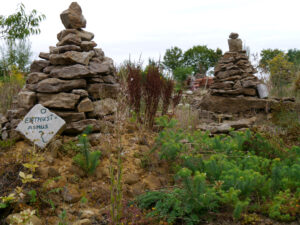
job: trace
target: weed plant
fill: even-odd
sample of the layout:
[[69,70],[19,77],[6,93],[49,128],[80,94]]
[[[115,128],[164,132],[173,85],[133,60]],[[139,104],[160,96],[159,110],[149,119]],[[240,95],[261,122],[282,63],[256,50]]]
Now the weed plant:
[[99,163],[99,159],[101,155],[101,152],[99,151],[90,152],[90,145],[87,136],[87,134],[91,132],[92,128],[91,126],[88,126],[85,130],[82,135],[79,136],[79,142],[80,150],[81,152],[74,157],[73,160],[76,164],[80,166],[87,174],[91,174],[94,173],[95,170]]
[[243,213],[251,212],[264,214],[273,219],[286,222],[295,220],[300,214],[300,146],[294,146],[290,148],[272,143],[261,134],[248,131],[242,132],[232,132],[228,135],[221,135],[210,137],[208,133],[197,131],[189,132],[176,128],[176,120],[162,117],[156,121],[164,128],[159,134],[156,140],[156,145],[153,151],[158,151],[160,158],[170,164],[176,174],[175,178],[176,186],[173,190],[151,191],[137,197],[137,205],[143,209],[155,209],[150,212],[149,216],[175,224],[197,224],[206,219],[207,212],[231,211],[234,219],[238,220]]

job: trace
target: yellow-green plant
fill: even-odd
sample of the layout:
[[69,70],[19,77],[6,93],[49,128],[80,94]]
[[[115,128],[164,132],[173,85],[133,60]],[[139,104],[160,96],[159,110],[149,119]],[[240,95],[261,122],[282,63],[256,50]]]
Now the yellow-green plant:
[[10,225],[32,225],[32,222],[30,221],[32,218],[36,211],[35,210],[27,209],[22,211],[18,214],[14,215],[10,218]]
[[1,203],[0,201],[0,209],[2,208],[6,208],[8,205],[16,200],[15,195],[16,194],[12,193],[7,196],[1,197],[0,198],[2,201]]
[[19,175],[21,178],[22,183],[24,184],[34,182],[38,180],[32,177],[34,176],[31,174],[27,174],[21,171],[19,174]]

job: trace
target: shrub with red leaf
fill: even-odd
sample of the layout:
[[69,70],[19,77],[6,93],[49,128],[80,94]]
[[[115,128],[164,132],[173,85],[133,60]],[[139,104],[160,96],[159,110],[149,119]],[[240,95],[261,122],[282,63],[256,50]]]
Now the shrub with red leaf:
[[145,101],[146,108],[145,109],[145,123],[151,128],[153,127],[154,119],[157,111],[162,89],[162,81],[159,70],[159,67],[154,65],[150,65],[148,69],[146,76],[145,82],[143,86],[143,93]]
[[173,80],[166,78],[168,79],[163,79],[162,96],[163,105],[162,106],[162,115],[165,115],[167,112],[172,99],[172,93],[174,88],[174,84]]
[[177,106],[180,102],[182,95],[182,90],[178,90],[180,91],[177,91],[175,95],[174,95],[172,100],[173,102],[173,112]]
[[127,66],[128,70],[127,85],[129,96],[129,103],[132,108],[133,106],[134,111],[139,119],[141,101],[142,93],[142,80],[141,69],[139,66],[129,65]]

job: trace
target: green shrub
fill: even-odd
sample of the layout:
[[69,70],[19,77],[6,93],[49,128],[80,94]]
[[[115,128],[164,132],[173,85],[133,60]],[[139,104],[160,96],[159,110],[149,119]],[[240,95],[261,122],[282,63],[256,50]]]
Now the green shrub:
[[101,152],[99,151],[90,152],[90,145],[88,140],[87,135],[91,130],[92,129],[89,125],[80,137],[79,135],[79,142],[80,150],[81,152],[74,157],[73,160],[76,164],[78,164],[81,168],[85,170],[86,173],[90,174],[94,173],[95,170],[99,163],[99,159],[101,155]]

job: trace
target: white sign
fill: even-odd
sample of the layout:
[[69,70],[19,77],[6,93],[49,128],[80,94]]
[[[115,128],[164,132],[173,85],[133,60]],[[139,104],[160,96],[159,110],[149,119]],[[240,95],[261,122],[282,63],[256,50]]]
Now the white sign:
[[39,147],[44,148],[60,129],[65,125],[65,121],[61,118],[40,104],[37,104],[31,109],[21,122],[17,126],[16,130],[20,132],[27,138],[33,142]]

